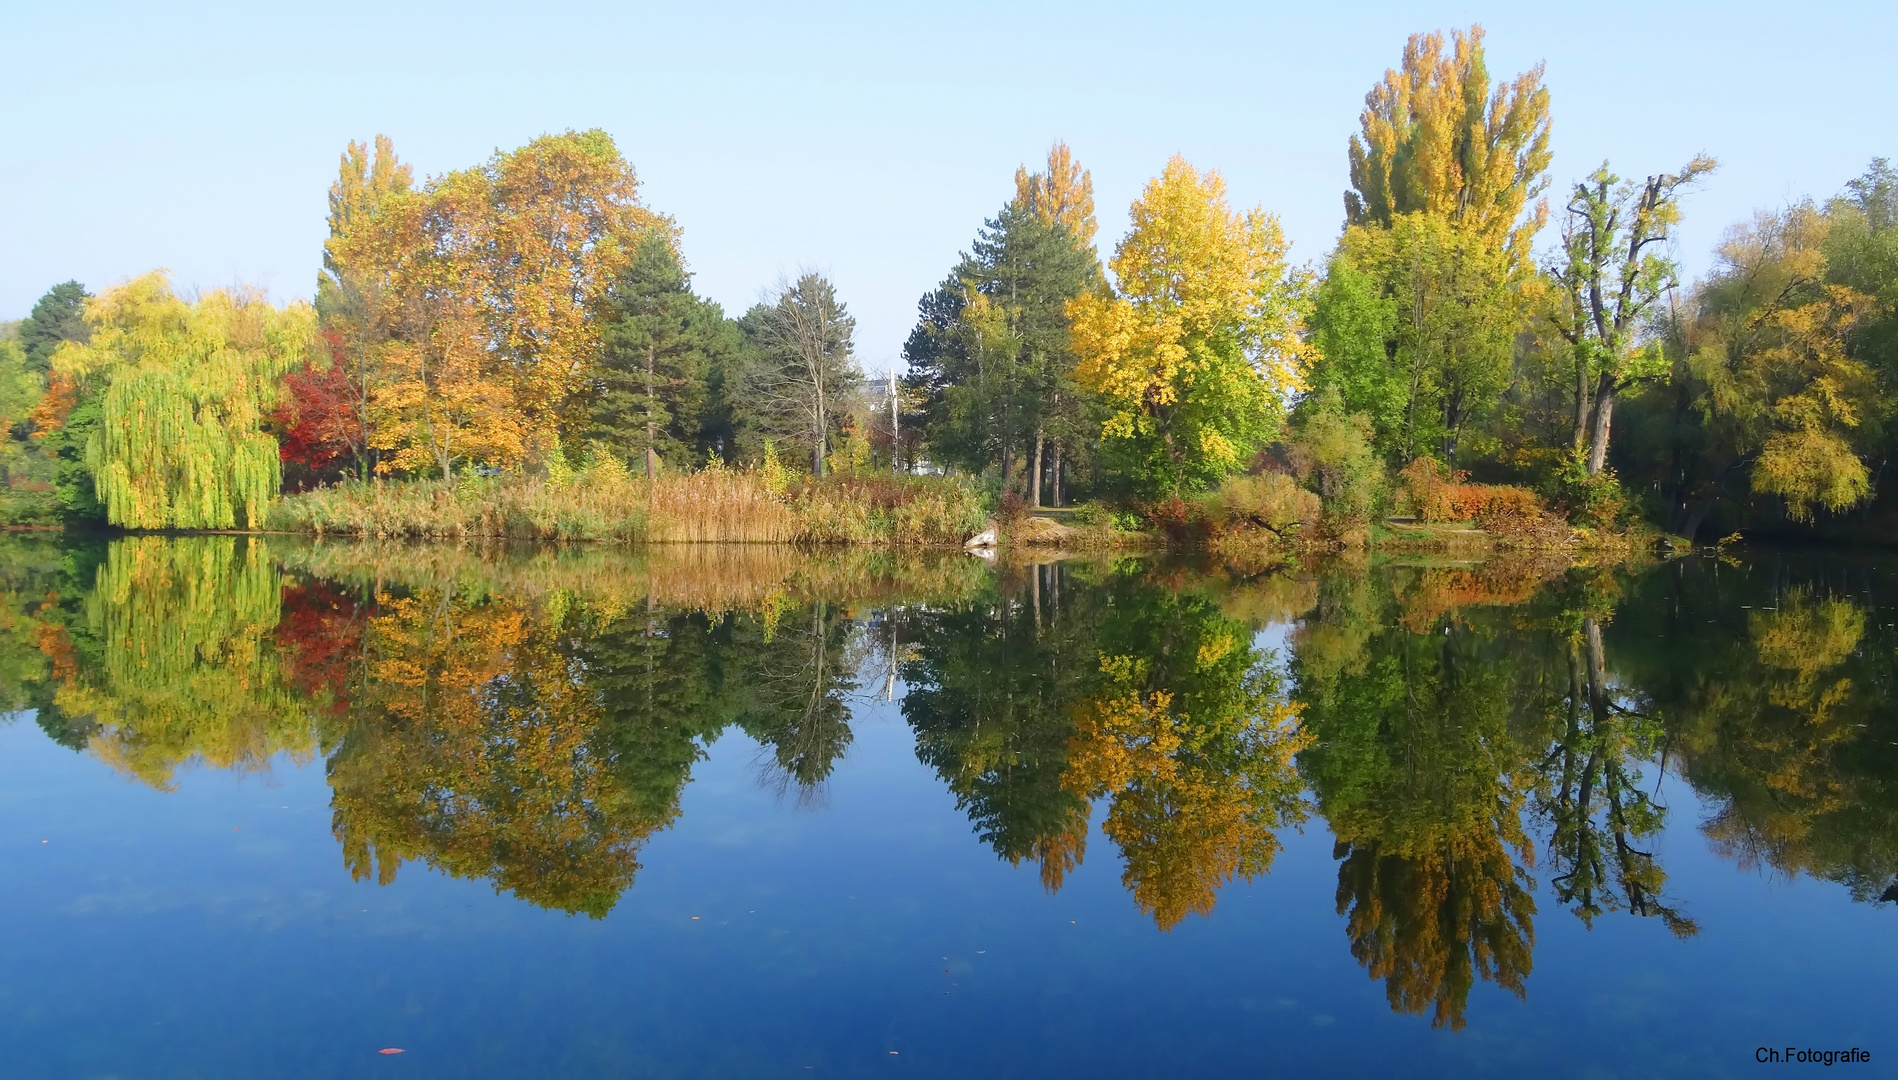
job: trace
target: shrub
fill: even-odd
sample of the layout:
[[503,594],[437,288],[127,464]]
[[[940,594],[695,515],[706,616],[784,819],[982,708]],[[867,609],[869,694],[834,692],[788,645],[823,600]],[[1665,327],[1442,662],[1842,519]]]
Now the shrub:
[[1274,533],[1283,534],[1300,525],[1317,523],[1321,514],[1320,500],[1315,494],[1300,487],[1292,476],[1277,472],[1229,477],[1218,491],[1218,508],[1223,524],[1229,527],[1250,525],[1264,528]]
[[1545,513],[1541,499],[1530,489],[1509,485],[1470,484],[1464,481],[1465,473],[1450,474],[1443,464],[1425,454],[1415,459],[1398,474],[1400,501],[1421,520],[1428,522],[1489,522],[1508,518],[1537,519]]
[[1596,529],[1615,529],[1621,524],[1628,506],[1628,500],[1612,469],[1590,475],[1579,455],[1571,455],[1554,475],[1551,486],[1552,501],[1576,524]]
[[1309,407],[1288,450],[1296,474],[1321,498],[1320,526],[1332,538],[1354,542],[1367,538],[1369,524],[1386,501],[1387,493],[1383,462],[1372,445],[1370,417],[1362,413],[1347,413],[1336,388],[1327,388]]

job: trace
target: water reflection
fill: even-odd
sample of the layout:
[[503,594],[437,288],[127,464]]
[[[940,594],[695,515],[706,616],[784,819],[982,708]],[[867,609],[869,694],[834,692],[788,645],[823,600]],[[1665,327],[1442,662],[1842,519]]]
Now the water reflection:
[[[415,861],[557,910],[603,917],[634,883],[644,842],[677,819],[684,789],[710,741],[735,728],[759,745],[759,779],[790,800],[815,804],[852,741],[852,710],[870,696],[898,702],[921,759],[954,795],[979,841],[1056,892],[1088,856],[1117,860],[1130,900],[1162,930],[1214,910],[1222,888],[1269,873],[1285,829],[1324,825],[1335,839],[1336,903],[1349,951],[1397,1009],[1458,1029],[1479,981],[1526,994],[1539,918],[1650,917],[1679,937],[1697,934],[1690,897],[1672,895],[1659,847],[1670,783],[1688,782],[1717,812],[1701,826],[1714,851],[1744,866],[1838,882],[1865,903],[1898,899],[1898,723],[1890,708],[1898,650],[1876,600],[1886,572],[1878,563],[1686,560],[1634,571],[1532,563],[1461,567],[1342,565],[1261,575],[1130,561],[990,568],[964,557],[732,547],[523,553],[373,546],[272,546],[252,537],[128,538],[90,545],[15,535],[0,539],[0,706],[32,710],[49,737],[159,789],[186,763],[257,770],[281,753],[326,764],[335,835],[350,874],[386,884]],[[1282,653],[1265,646],[1272,626],[1289,627]]]

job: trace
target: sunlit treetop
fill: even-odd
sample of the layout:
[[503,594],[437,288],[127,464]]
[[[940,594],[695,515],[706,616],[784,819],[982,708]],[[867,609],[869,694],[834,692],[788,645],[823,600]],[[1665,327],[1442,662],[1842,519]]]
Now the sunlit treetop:
[[1387,71],[1382,82],[1367,93],[1360,133],[1351,137],[1349,151],[1351,189],[1345,196],[1348,224],[1388,226],[1398,214],[1426,212],[1449,218],[1526,261],[1534,234],[1547,221],[1547,205],[1539,200],[1525,219],[1524,207],[1546,188],[1550,149],[1549,92],[1542,84],[1542,64],[1491,90],[1480,25],[1466,32],[1453,30],[1448,54],[1442,33],[1412,34],[1405,47],[1400,69]]

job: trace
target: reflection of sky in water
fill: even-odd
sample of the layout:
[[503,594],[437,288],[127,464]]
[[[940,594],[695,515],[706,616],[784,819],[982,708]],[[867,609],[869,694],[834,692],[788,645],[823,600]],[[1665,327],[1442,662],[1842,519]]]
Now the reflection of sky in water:
[[554,913],[410,862],[390,887],[350,882],[332,834],[324,767],[277,761],[264,776],[183,769],[175,791],[161,794],[52,743],[24,716],[0,730],[0,1059],[7,1077],[206,1077],[736,1075],[1126,1076],[1301,1075],[1735,1075],[1752,1070],[1756,1045],[1870,1046],[1875,1061],[1854,1075],[1884,1075],[1898,1048],[1879,1042],[1893,988],[1893,911],[1851,901],[1841,886],[1748,873],[1713,855],[1695,827],[1705,815],[1686,784],[1668,777],[1669,830],[1652,840],[1700,936],[1676,941],[1657,921],[1609,912],[1588,933],[1540,888],[1527,1002],[1479,982],[1462,1032],[1432,1031],[1426,1018],[1396,1014],[1350,953],[1335,905],[1337,866],[1322,818],[1290,833],[1268,876],[1223,888],[1215,912],[1160,933],[1122,888],[1116,850],[1096,833],[1084,864],[1050,897],[1030,864],[1011,868],[977,840],[943,783],[916,760],[910,732],[892,705],[857,701],[853,742],[814,809],[759,785],[756,744],[732,730],[693,771],[678,821],[642,846],[637,883],[604,921]]

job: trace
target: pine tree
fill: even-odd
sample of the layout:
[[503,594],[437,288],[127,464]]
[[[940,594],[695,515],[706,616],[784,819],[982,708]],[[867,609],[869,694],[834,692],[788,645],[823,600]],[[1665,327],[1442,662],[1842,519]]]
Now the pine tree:
[[652,230],[642,239],[636,257],[608,288],[601,357],[586,391],[586,439],[609,448],[620,459],[640,462],[649,478],[657,475],[661,461],[670,460],[675,468],[696,459],[711,365],[724,320],[717,308],[691,294],[689,277],[662,231]]

